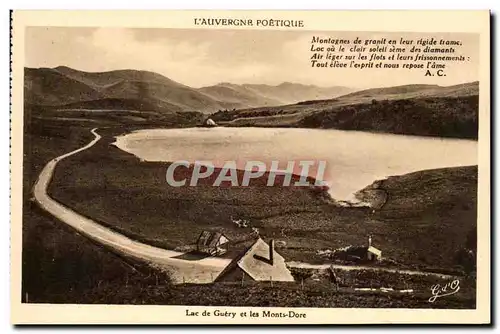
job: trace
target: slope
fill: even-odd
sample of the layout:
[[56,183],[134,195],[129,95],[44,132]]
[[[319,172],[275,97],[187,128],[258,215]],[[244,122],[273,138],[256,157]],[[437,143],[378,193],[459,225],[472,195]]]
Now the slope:
[[320,87],[313,85],[306,85],[295,83],[285,82],[277,86],[261,85],[243,85],[243,86],[252,90],[257,93],[282,101],[282,104],[289,104],[307,100],[331,99],[344,94],[354,91],[356,89],[341,86],[327,87]]
[[235,104],[236,108],[242,108],[264,106],[274,106],[283,104],[284,102],[275,98],[266,96],[240,85],[236,85],[227,83],[223,83],[213,86],[203,87],[198,90],[208,95],[217,100]]
[[93,101],[101,99],[139,99],[153,105],[158,105],[170,112],[189,111],[213,112],[220,109],[229,108],[234,108],[236,104],[219,101],[194,89],[176,82],[159,74],[145,71],[127,70],[121,70],[105,72],[97,72],[93,73],[75,70],[68,67],[61,66],[54,69],[26,69],[25,82],[26,102],[32,105],[48,105],[57,106],[82,101]]
[[35,69],[25,68],[24,95],[25,102],[34,105],[60,105],[80,101],[98,99],[104,97],[98,91],[79,81],[68,77],[52,69],[46,68]]
[[423,135],[465,138],[477,138],[478,110],[478,82],[445,87],[426,85],[412,85],[371,89],[349,94],[333,99],[304,101],[295,104],[272,107],[250,108],[233,111],[223,111],[215,113],[212,117],[217,123],[234,126],[293,127],[326,128],[394,133],[400,134]]

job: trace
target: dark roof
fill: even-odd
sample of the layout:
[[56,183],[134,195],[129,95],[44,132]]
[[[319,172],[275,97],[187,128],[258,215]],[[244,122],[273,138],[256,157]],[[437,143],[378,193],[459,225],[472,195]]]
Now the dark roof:
[[252,247],[257,239],[255,239],[250,246],[247,247],[239,253],[238,254],[224,269],[218,276],[215,281],[219,280],[229,272],[238,267],[238,263],[241,258],[243,258]]
[[[197,241],[197,244],[201,246],[210,247],[215,247],[215,244],[216,246],[218,240],[223,236],[223,234],[219,232],[203,231],[200,235]],[[227,237],[224,238],[228,239]]]

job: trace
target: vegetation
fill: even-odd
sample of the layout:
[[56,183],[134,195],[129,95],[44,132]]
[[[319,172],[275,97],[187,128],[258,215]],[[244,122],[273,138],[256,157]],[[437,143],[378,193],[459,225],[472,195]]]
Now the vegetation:
[[216,122],[230,126],[291,127],[351,130],[376,132],[411,135],[462,138],[477,139],[478,129],[478,95],[460,97],[432,97],[405,99],[381,100],[374,99],[362,103],[340,98],[327,101],[309,101],[294,105],[270,108],[247,109],[234,112],[228,111],[217,112],[211,116]]
[[[272,238],[285,243],[278,251],[290,261],[322,262],[326,259],[316,254],[319,249],[335,249],[351,245],[365,245],[367,234],[372,234],[374,245],[383,250],[384,257],[393,258],[403,265],[454,270],[463,264],[457,259],[457,252],[463,249],[468,235],[476,227],[476,205],[477,167],[451,168],[418,172],[384,181],[379,187],[389,194],[385,205],[374,213],[366,208],[347,208],[334,206],[321,191],[300,187],[264,187],[257,182],[248,187],[212,187],[208,181],[207,186],[189,187],[171,187],[164,181],[168,163],[143,162],[111,145],[113,136],[122,130],[102,129],[99,133],[104,136],[94,147],[61,162],[55,173],[49,191],[54,198],[81,213],[133,238],[161,247],[172,249],[192,244],[202,230],[218,230],[235,242],[226,256],[232,256],[249,244],[244,240],[253,227],[258,228],[261,236],[266,239]],[[231,218],[250,220],[247,228],[236,227]]]
[[[352,286],[362,286],[376,281],[385,286],[390,278],[393,283],[396,276],[358,272],[350,280],[354,283],[337,290],[328,282],[318,284],[310,280],[302,287],[298,282],[288,286],[275,283],[272,288],[266,283],[241,287],[237,284],[195,285],[172,286],[163,274],[143,265],[116,255],[76,233],[44,212],[33,202],[29,200],[31,187],[39,172],[46,162],[52,158],[87,143],[90,139],[89,128],[67,125],[61,127],[60,122],[41,122],[35,119],[27,122],[26,143],[25,195],[23,225],[23,287],[22,300],[32,302],[73,303],[97,303],[170,304],[264,306],[262,305],[333,307],[450,307],[458,308],[474,307],[474,299],[470,294],[451,297],[434,304],[427,303],[429,294],[424,290],[421,295],[405,295],[376,292],[359,292],[352,290]],[[159,168],[156,164],[140,164],[135,158],[108,145],[111,135],[124,131],[119,129],[108,129],[102,142],[91,155],[74,156],[63,169],[71,168],[62,174],[63,168],[58,167],[56,179],[60,188],[59,196],[66,202],[95,218],[103,218],[103,214],[118,214],[112,207],[123,208],[122,216],[131,215],[134,223],[128,229],[122,228],[124,233],[135,233],[145,239],[145,227],[157,232],[156,237],[146,241],[171,240],[162,234],[173,235],[172,244],[162,244],[169,247],[175,246],[175,239],[192,241],[191,229],[207,228],[207,222],[222,221],[225,229],[229,229],[224,220],[219,220],[212,214],[204,220],[198,220],[202,225],[179,225],[178,229],[173,225],[155,227],[149,223],[156,220],[165,225],[164,207],[175,207],[166,217],[171,218],[181,212],[191,212],[174,200],[160,197],[145,212],[153,213],[151,221],[143,220],[139,201],[133,185],[143,186],[144,176]],[[287,249],[279,248],[279,252],[289,259],[314,256],[313,252],[297,245],[320,245],[318,237],[328,230],[335,230],[335,240],[342,239],[344,243],[357,238],[355,226],[348,222],[362,222],[366,214],[359,210],[335,211],[336,220],[332,221],[318,220],[318,226],[312,229],[300,223],[305,216],[312,219],[323,216],[317,212],[323,207],[319,205],[308,213],[299,211],[285,215],[289,223],[287,230]],[[260,220],[253,220],[265,237],[277,236],[281,229],[279,206],[270,209],[276,215]],[[426,291],[429,280],[410,281],[408,286],[418,286]],[[117,188],[112,193],[108,192],[122,182],[129,182],[128,192],[123,188]],[[394,245],[384,246],[384,253],[397,253]],[[97,185],[105,180],[108,189],[103,193]],[[103,222],[118,228],[115,221],[105,218]],[[126,166],[128,172],[137,171],[128,175],[116,166]],[[152,191],[147,198],[151,200],[158,196],[158,192]],[[97,206],[89,206],[89,198],[96,198]],[[442,170],[443,181],[452,174]],[[454,188],[453,182],[445,184],[449,191]],[[418,202],[417,208],[425,209],[425,203]],[[191,208],[200,205],[201,201],[191,204]],[[82,189],[82,184],[87,184],[89,190]],[[227,204],[217,202],[222,207],[228,208]],[[71,191],[76,184],[79,191]],[[473,238],[469,237],[467,243],[473,243]],[[244,232],[238,231],[236,235],[243,236]],[[158,171],[164,172],[164,163]],[[90,171],[98,172],[92,178]],[[423,254],[428,257],[433,251]],[[111,179],[109,175],[115,175],[116,179]],[[84,176],[85,182],[78,182]],[[241,238],[243,246],[246,238]],[[82,193],[81,198],[74,195]],[[470,186],[463,184],[463,189]],[[262,205],[256,204],[251,209]],[[436,265],[445,264],[437,261]]]
[[[379,183],[376,188],[387,196],[376,213],[364,208],[345,208],[334,206],[321,189],[262,187],[257,183],[245,189],[234,187],[169,187],[164,178],[168,163],[145,163],[111,145],[116,135],[139,128],[195,126],[203,119],[201,112],[178,112],[168,102],[150,98],[153,91],[163,92],[166,87],[175,86],[176,97],[191,99],[199,95],[161,76],[134,71],[91,75],[65,68],[26,71],[30,81],[25,89],[29,93],[25,110],[23,233],[23,284],[22,299],[29,302],[200,305],[352,307],[436,307],[469,308],[475,306],[475,281],[467,279],[464,283],[466,292],[432,304],[428,303],[430,279],[423,277],[408,277],[370,271],[360,271],[341,275],[346,283],[338,292],[328,280],[316,282],[310,272],[300,274],[306,284],[252,284],[242,287],[237,284],[191,285],[172,286],[164,274],[142,264],[119,256],[81,236],[43,211],[30,199],[33,183],[47,161],[87,143],[91,139],[90,128],[98,127],[103,138],[90,149],[63,161],[58,165],[49,192],[55,199],[109,227],[143,242],[171,249],[191,244],[202,229],[221,231],[234,242],[226,256],[231,257],[249,244],[248,237],[252,227],[257,227],[262,237],[283,241],[277,251],[288,260],[325,261],[315,252],[319,249],[332,249],[363,243],[367,234],[372,234],[374,244],[383,251],[385,257],[397,259],[400,265],[430,270],[475,272],[477,167],[451,168],[419,172],[392,178]],[[469,97],[448,96],[452,90],[448,89],[445,95],[417,97],[403,100],[392,97],[386,100],[371,92],[364,92],[362,98],[354,96],[265,109],[222,111],[232,106],[213,104],[221,112],[215,116],[232,125],[259,124],[266,126],[296,126],[351,129],[473,138],[477,135],[477,97],[472,89]],[[354,291],[355,286],[376,284],[398,287],[406,284],[420,290],[414,295]],[[232,221],[233,217],[250,221],[248,228],[238,228]],[[62,80],[72,89],[46,90],[61,84]],[[420,86],[405,94],[420,94]]]
[[[281,105],[307,99],[330,98],[353,91],[345,87],[320,87],[309,85],[286,83],[277,86],[263,85],[238,85],[222,83],[213,86],[198,88],[189,87],[154,72],[131,70],[122,70],[94,73],[81,71],[63,66],[53,68],[25,68],[25,101],[30,104],[48,106],[64,106],[70,104],[72,108],[81,108],[85,105],[92,105],[98,108],[103,109],[110,104],[109,100],[125,100],[129,99],[138,100],[149,106],[147,110],[161,110],[168,113],[198,111],[204,113],[210,113],[222,109],[244,108],[268,105]],[[143,107],[136,110],[145,110]]]
[[18,296],[25,302],[76,302],[92,296],[91,292],[110,285],[118,286],[123,285],[150,284],[146,279],[151,273],[149,268],[132,265],[125,260],[105,250],[72,230],[43,211],[31,199],[31,189],[39,173],[48,160],[81,146],[90,140],[91,135],[88,129],[68,126],[60,127],[47,124],[43,127],[28,119],[25,123],[26,128],[25,139],[25,154],[23,191],[24,195],[23,208],[23,242],[22,265],[22,296]]
[[304,117],[298,125],[302,127],[319,128],[333,128],[345,130],[354,130],[425,136],[453,137],[477,139],[478,129],[478,96],[455,98],[431,98],[395,100],[391,101],[385,100],[380,101],[374,100],[370,103],[339,107],[338,109],[328,110]]
[[166,112],[163,108],[151,105],[141,100],[131,99],[103,99],[76,103],[63,106],[64,110],[59,107],[52,107],[33,105],[26,105],[25,110],[30,116],[34,127],[43,132],[45,127],[52,127],[55,129],[69,125],[76,127],[104,127],[117,126],[124,131],[140,128],[185,127],[192,127],[202,123],[204,116],[198,112]]
[[[413,294],[356,291],[352,289],[341,288],[338,292],[332,284],[308,284],[302,289],[300,284],[294,283],[272,283],[267,282],[250,284],[242,287],[239,283],[230,284],[224,283],[218,283],[211,285],[181,285],[172,290],[166,287],[143,289],[140,295],[145,296],[149,295],[148,300],[154,304],[185,305],[228,306],[282,307],[314,307],[337,308],[475,308],[475,295],[453,295],[433,303],[428,302],[430,294],[426,291],[421,293]],[[114,298],[118,303],[122,303],[122,299]],[[128,292],[132,295],[138,295],[140,293]]]
[[231,111],[219,111],[211,116],[216,122],[231,126],[289,127],[328,128],[414,135],[477,139],[478,123],[478,82],[466,84],[446,87],[427,85],[412,85],[371,89],[352,93],[332,99],[303,101],[296,104],[273,107],[264,107]]

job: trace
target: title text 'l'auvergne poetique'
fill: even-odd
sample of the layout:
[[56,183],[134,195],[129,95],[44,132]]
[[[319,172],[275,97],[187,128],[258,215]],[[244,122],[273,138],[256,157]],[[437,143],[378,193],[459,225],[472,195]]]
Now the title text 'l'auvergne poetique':
[[304,22],[301,20],[294,20],[272,19],[244,19],[222,18],[194,18],[194,25],[201,26],[241,26],[274,27],[290,27],[299,28],[304,27]]

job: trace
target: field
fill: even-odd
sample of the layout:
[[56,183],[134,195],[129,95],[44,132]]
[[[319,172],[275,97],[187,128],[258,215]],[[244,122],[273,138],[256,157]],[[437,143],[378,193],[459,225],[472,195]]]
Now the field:
[[[431,170],[393,177],[367,186],[358,196],[379,204],[376,209],[339,207],[321,188],[263,187],[260,179],[253,182],[251,187],[169,187],[164,178],[169,163],[146,163],[112,145],[115,136],[136,129],[200,126],[209,116],[219,124],[234,126],[291,127],[352,130],[442,137],[477,138],[478,82],[453,86],[411,85],[370,89],[351,93],[353,89],[339,86],[324,88],[309,85],[284,83],[277,86],[220,84],[201,88],[192,88],[153,72],[122,70],[99,73],[88,73],[61,66],[55,68],[25,69],[25,110],[23,206],[22,301],[32,303],[57,303],[315,307],[464,308],[475,308],[475,269],[477,190],[477,166]],[[433,275],[411,275],[400,272],[335,269],[339,285],[334,284],[328,271],[323,269],[291,270],[297,281],[291,283],[259,282],[172,285],[167,275],[144,264],[116,254],[80,235],[42,210],[31,200],[33,183],[48,160],[87,144],[92,139],[89,130],[97,127],[102,139],[92,148],[62,161],[57,166],[49,191],[53,198],[100,223],[136,240],[160,247],[182,251],[189,250],[202,230],[222,231],[232,242],[226,257],[231,258],[249,245],[253,227],[265,240],[275,238],[278,252],[288,261],[329,263],[333,260],[317,253],[352,245],[366,245],[368,234],[372,235],[374,245],[383,251],[384,261],[373,266],[441,272],[461,276],[452,278]],[[429,303],[433,284],[445,285],[454,279],[460,279],[460,292]],[[247,228],[238,228],[231,219],[245,219],[250,222]],[[373,288],[390,290],[358,291]],[[410,288],[411,293],[396,292]]]
[[[217,283],[212,285],[184,285],[173,287],[166,285],[150,286],[146,287],[133,285],[112,288],[108,286],[108,299],[86,298],[85,303],[138,304],[177,305],[230,306],[281,307],[362,308],[452,308],[456,309],[475,308],[475,298],[474,291],[437,299],[433,304],[428,301],[430,294],[427,290],[412,294],[357,291],[349,288],[341,288],[337,291],[333,285],[308,284],[302,289],[299,284],[267,283],[255,283],[242,286],[238,283],[232,284]],[[144,301],[138,303],[138,299]]]
[[[351,245],[364,245],[368,234],[373,234],[373,244],[384,251],[384,256],[406,266],[450,270],[458,269],[463,265],[458,255],[466,246],[468,235],[475,230],[477,167],[469,167],[424,171],[388,179],[382,183],[382,189],[388,193],[388,200],[382,209],[373,212],[366,208],[347,208],[331,205],[324,193],[309,189],[288,187],[264,187],[257,184],[250,187],[213,187],[209,185],[194,187],[171,187],[164,181],[168,163],[146,163],[110,145],[120,130],[104,129],[99,132],[104,136],[94,147],[60,163],[49,190],[54,198],[81,213],[128,236],[159,247],[181,250],[194,243],[202,230],[222,231],[233,243],[227,256],[232,256],[247,246],[252,227],[257,227],[263,239],[273,238],[286,244],[278,250],[289,261],[322,262],[326,260],[316,254],[317,250],[334,249]],[[248,228],[238,228],[231,221],[231,217],[250,220]]]
[[[58,165],[50,191],[55,198],[110,227],[144,242],[167,248],[181,248],[193,243],[201,229],[223,230],[232,240],[240,240],[226,256],[232,256],[246,245],[249,229],[238,229],[230,221],[230,216],[248,218],[264,237],[285,241],[287,246],[278,250],[288,260],[322,262],[326,260],[316,255],[316,250],[365,243],[367,233],[373,233],[376,246],[384,250],[384,255],[395,259],[406,267],[432,268],[441,270],[463,268],[456,255],[464,246],[470,231],[474,229],[476,168],[444,169],[389,179],[383,187],[392,195],[385,208],[373,214],[368,210],[332,207],[322,194],[315,191],[267,187],[264,193],[262,187],[248,190],[226,188],[174,189],[167,187],[164,177],[168,163],[144,163],[110,145],[114,136],[139,126],[123,126],[112,120],[99,133],[104,137],[95,147]],[[355,291],[351,288],[375,281],[394,286],[402,280],[396,276],[374,279],[371,273],[360,273],[349,286],[336,291],[329,282],[307,282],[304,289],[298,284],[271,287],[267,284],[242,286],[225,284],[172,286],[164,275],[140,264],[118,256],[84,238],[40,210],[30,199],[31,187],[41,168],[50,159],[87,143],[91,138],[89,130],[96,125],[83,126],[77,121],[34,119],[27,123],[23,231],[23,301],[65,303],[110,303],[202,305],[356,307],[474,307],[475,282],[462,282],[469,292],[428,304],[430,280],[419,278],[409,286],[418,286],[422,293],[410,296],[387,293]],[[437,201],[423,201],[427,189],[431,189]],[[417,180],[421,183],[421,193],[407,187]],[[436,238],[421,238],[415,243],[415,235],[432,235]],[[462,226],[446,237],[445,233],[456,225]]]
[[[132,265],[125,259],[119,257],[105,250],[72,230],[43,211],[31,199],[31,188],[38,174],[47,161],[54,157],[81,146],[90,140],[91,134],[85,128],[67,126],[52,128],[53,131],[47,130],[44,134],[36,133],[36,139],[27,133],[25,137],[25,161],[23,189],[24,196],[23,211],[22,295],[18,297],[24,302],[56,302],[60,301],[75,302],[87,298],[93,298],[95,291],[103,289],[108,286],[133,285],[150,285],[152,274],[162,275],[153,272],[148,268],[136,264]],[[31,122],[27,122],[27,131],[31,131]]]

